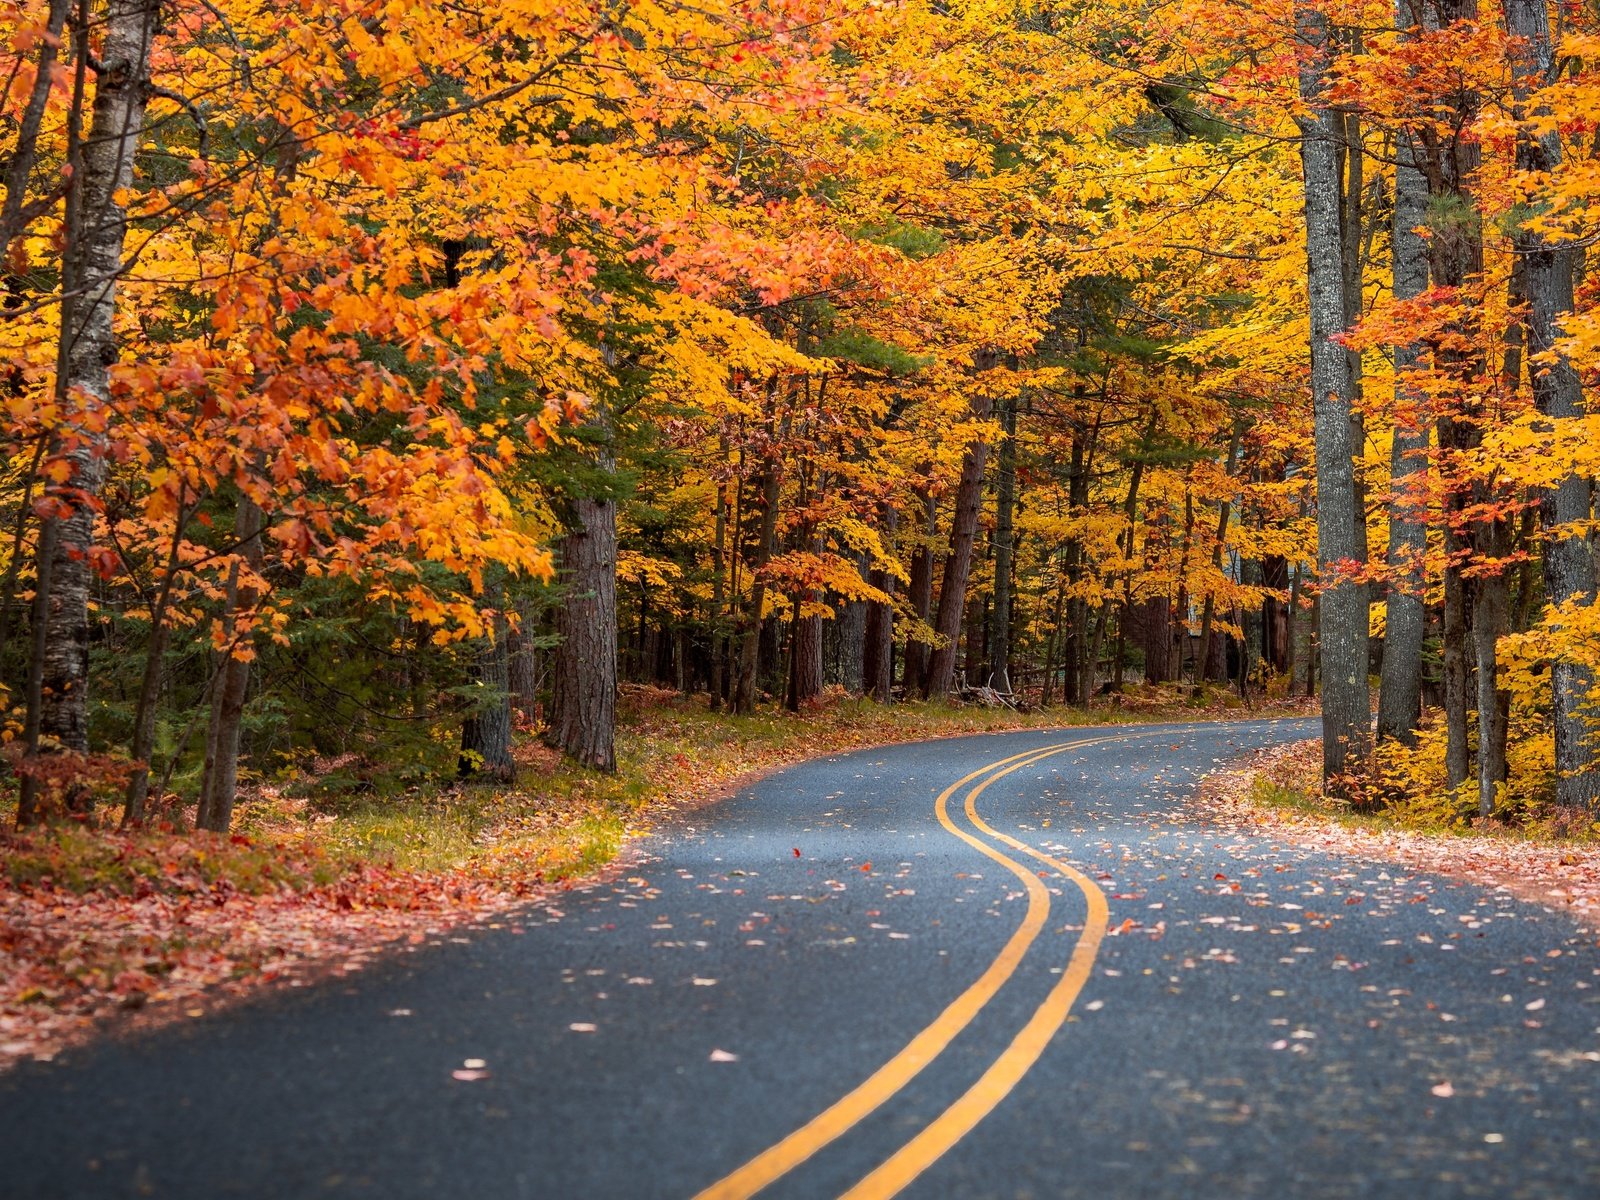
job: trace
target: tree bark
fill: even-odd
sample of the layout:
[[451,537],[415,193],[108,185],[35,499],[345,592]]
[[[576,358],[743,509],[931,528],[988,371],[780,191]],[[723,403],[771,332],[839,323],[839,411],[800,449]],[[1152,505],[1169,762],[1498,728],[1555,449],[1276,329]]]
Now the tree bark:
[[[1525,227],[1518,230],[1513,243],[1522,261],[1528,298],[1528,370],[1536,405],[1552,426],[1581,419],[1587,411],[1580,378],[1566,357],[1555,350],[1560,320],[1574,309],[1574,247],[1553,245],[1543,236]],[[1593,482],[1584,476],[1570,475],[1541,497],[1541,514],[1549,541],[1544,557],[1545,590],[1552,606],[1593,604],[1597,586],[1595,556],[1583,528],[1593,514]],[[1571,808],[1600,810],[1600,774],[1586,716],[1593,675],[1578,664],[1557,659],[1552,666],[1558,804]],[[1521,52],[1512,56],[1513,88],[1519,121],[1535,116],[1523,110],[1532,90],[1554,81],[1554,51],[1545,0],[1503,0],[1507,31],[1523,40]],[[1516,155],[1518,170],[1546,176],[1561,165],[1561,145],[1555,130],[1540,134],[1525,125],[1519,132]]]
[[[788,709],[797,712],[821,696],[824,686],[823,640],[822,619],[819,615],[805,616],[797,615],[793,623],[791,643],[791,664]],[[796,596],[797,609],[812,596]]]
[[990,684],[1002,693],[1011,694],[1011,640],[1016,464],[1017,398],[1009,397],[1002,400],[999,414],[1003,438],[999,447],[996,486],[996,516],[994,536],[994,594],[989,625],[989,644]]
[[762,513],[747,609],[742,620],[743,631],[733,709],[737,714],[754,713],[757,696],[766,584],[764,569],[769,562],[775,547],[780,486],[777,464],[769,462],[764,468],[761,477]]
[[180,551],[187,514],[180,503],[167,559],[156,595],[150,598],[151,629],[135,714],[130,753],[135,765],[126,791],[122,825],[136,826],[144,821],[150,779],[150,760],[154,745],[158,704],[170,630],[168,612],[172,591],[180,565]]
[[[250,657],[240,657],[242,637],[238,630],[239,615],[253,609],[260,597],[253,583],[243,579],[239,558],[230,567],[227,591],[227,613],[224,622],[226,656],[212,694],[211,719],[207,737],[207,753],[197,810],[196,827],[218,833],[228,832],[236,799],[241,730],[250,674]],[[261,538],[264,521],[261,509],[246,496],[240,495],[236,508],[235,535],[239,543],[239,556],[252,572],[258,571],[264,559]]]
[[1296,29],[1306,51],[1300,70],[1300,93],[1310,106],[1309,114],[1298,118],[1304,189],[1317,479],[1318,566],[1321,577],[1321,647],[1323,658],[1323,770],[1330,787],[1339,792],[1338,779],[1365,755],[1369,739],[1370,707],[1368,676],[1369,630],[1365,588],[1340,574],[1352,563],[1361,562],[1363,517],[1357,506],[1348,363],[1345,348],[1333,340],[1346,326],[1338,158],[1341,135],[1339,116],[1329,109],[1324,93],[1332,37],[1326,16],[1313,9],[1296,5]]
[[[462,724],[458,772],[464,778],[505,785],[514,784],[516,771],[512,750],[512,704],[510,626],[503,614],[496,611],[491,632],[478,649],[473,666],[473,679],[482,694],[478,705]],[[486,589],[486,602],[498,609],[502,602],[502,589],[496,585]]]
[[1476,589],[1473,620],[1479,743],[1478,764],[1478,804],[1480,817],[1491,817],[1495,811],[1500,787],[1507,781],[1508,691],[1501,686],[1497,669],[1497,646],[1506,629],[1508,612],[1508,579],[1506,573],[1492,564],[1503,561],[1509,549],[1507,524],[1498,518],[1480,525],[1477,549],[1480,560],[1490,566],[1492,573],[1481,576]]
[[[987,442],[973,441],[966,448],[956,499],[948,552],[944,566],[934,630],[944,640],[930,655],[924,693],[925,698],[947,698],[953,686],[956,655],[966,603],[966,593],[982,498],[983,481],[988,449]],[[980,420],[989,417],[991,402],[987,396],[972,400],[972,414]]]
[[[1421,712],[1422,653],[1426,627],[1425,588],[1426,517],[1419,486],[1427,466],[1428,424],[1418,410],[1422,397],[1406,382],[1405,373],[1420,361],[1419,347],[1409,344],[1394,347],[1395,389],[1395,419],[1391,454],[1387,594],[1377,733],[1379,742],[1390,739],[1413,745]],[[1412,139],[1402,134],[1398,144],[1392,227],[1394,298],[1408,301],[1427,289],[1429,269],[1426,239],[1416,231],[1426,224],[1427,187],[1425,178],[1412,160]]]
[[[1214,678],[1213,661],[1215,657],[1214,647],[1215,589],[1207,590],[1202,612],[1199,658],[1195,672],[1198,682],[1207,682]],[[1232,513],[1232,495],[1224,497],[1220,503],[1211,559],[1214,572],[1220,577],[1222,572],[1223,552]],[[1236,470],[1244,425],[1241,420],[1234,420],[1226,460],[1226,473],[1231,478]]]
[[[51,518],[55,534],[41,541],[53,558],[39,575],[49,581],[39,701],[39,733],[61,750],[81,754],[88,750],[89,598],[96,513],[106,471],[107,440],[98,416],[109,402],[109,369],[117,355],[114,325],[117,280],[123,268],[126,217],[117,195],[131,183],[133,160],[144,119],[151,47],[157,22],[158,0],[110,0],[100,29],[103,40],[90,131],[81,149],[81,183],[75,182],[69,204],[76,207],[75,232],[66,251],[61,364],[57,387],[72,417],[53,442],[50,457],[67,465],[65,481],[46,483],[46,501],[61,515]],[[87,808],[87,795],[76,797],[76,807]]]
[[518,607],[519,620],[516,628],[507,630],[508,686],[514,714],[526,725],[533,723],[536,719],[539,682],[538,622],[535,604],[525,599]]
[[[894,611],[892,603],[872,602],[867,605],[863,670],[863,683],[868,694],[879,703],[890,703],[892,699],[894,633]],[[882,570],[873,570],[871,584],[892,598],[897,581],[892,573]],[[885,542],[891,544],[898,519],[898,511],[890,507],[885,514]]]
[[[933,562],[930,542],[937,529],[937,503],[930,494],[923,498],[922,538],[913,549],[909,571],[908,598],[913,613],[918,621],[928,623],[932,608]],[[905,653],[903,676],[904,691],[908,698],[922,691],[926,680],[929,646],[925,642],[908,637]]]
[[616,537],[616,501],[611,498],[574,498],[571,521],[560,543],[561,580],[566,590],[556,614],[557,643],[553,655],[553,687],[548,742],[587,767],[609,773],[615,771],[615,714],[617,679]]

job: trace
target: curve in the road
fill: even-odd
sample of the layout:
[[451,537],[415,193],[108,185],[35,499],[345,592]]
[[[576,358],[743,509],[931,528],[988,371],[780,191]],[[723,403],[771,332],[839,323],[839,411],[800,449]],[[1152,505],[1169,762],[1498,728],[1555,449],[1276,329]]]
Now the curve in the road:
[[894,1057],[823,1113],[696,1196],[694,1200],[747,1200],[842,1135],[887,1102],[939,1055],[1011,978],[1048,920],[1051,896],[1032,869],[958,826],[949,813],[949,801],[962,787],[978,781],[965,796],[963,811],[978,832],[1047,864],[1083,892],[1088,911],[1084,929],[1057,984],[1012,1041],[970,1089],[925,1128],[846,1193],[842,1200],[886,1200],[900,1192],[987,1116],[1028,1072],[1065,1020],[1089,976],[1109,919],[1106,897],[1093,880],[1067,864],[991,828],[977,812],[978,799],[988,787],[1007,776],[1066,751],[1141,736],[1123,733],[1075,740],[998,759],[962,777],[938,795],[933,810],[942,827],[1015,875],[1026,891],[1028,904],[1023,920],[982,975]]

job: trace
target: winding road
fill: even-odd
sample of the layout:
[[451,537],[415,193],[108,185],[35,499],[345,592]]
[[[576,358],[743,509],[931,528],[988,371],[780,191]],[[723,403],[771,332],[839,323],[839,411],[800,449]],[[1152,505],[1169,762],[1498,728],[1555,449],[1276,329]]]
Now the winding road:
[[1600,950],[1565,917],[1479,886],[1306,851],[1199,822],[1184,806],[1198,776],[1252,747],[1307,735],[1305,721],[1043,730],[914,744],[829,757],[784,771],[643,841],[614,877],[564,894],[561,909],[534,908],[319,987],[283,990],[183,1026],[111,1040],[0,1076],[0,1197],[367,1197],[880,1198],[1600,1196]]

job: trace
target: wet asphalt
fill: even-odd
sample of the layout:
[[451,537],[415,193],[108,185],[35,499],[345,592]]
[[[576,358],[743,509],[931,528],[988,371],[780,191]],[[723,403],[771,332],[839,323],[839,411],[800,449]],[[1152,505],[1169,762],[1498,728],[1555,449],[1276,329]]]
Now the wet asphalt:
[[[935,795],[970,770],[1034,747],[1102,738],[1013,772],[982,793],[981,814],[994,828],[1075,864],[1108,896],[1111,926],[1082,995],[1036,1065],[990,1114],[901,1193],[909,1197],[1600,1197],[1600,949],[1565,916],[1478,885],[1289,846],[1201,821],[1184,803],[1199,776],[1244,750],[1309,733],[1306,721],[1258,722],[985,735],[838,755],[789,769],[642,840],[616,875],[482,927],[388,956],[355,976],[263,997],[175,1027],[114,1038],[0,1075],[0,1198],[53,1197],[691,1197],[830,1105],[895,1054],[983,971],[1018,925],[1027,903],[1017,879],[935,821]],[[1074,884],[1045,870],[1052,912],[1015,974],[946,1050],[888,1102],[761,1193],[761,1197],[838,1197],[937,1116],[978,1078],[1045,999],[1082,933],[1086,902]]]

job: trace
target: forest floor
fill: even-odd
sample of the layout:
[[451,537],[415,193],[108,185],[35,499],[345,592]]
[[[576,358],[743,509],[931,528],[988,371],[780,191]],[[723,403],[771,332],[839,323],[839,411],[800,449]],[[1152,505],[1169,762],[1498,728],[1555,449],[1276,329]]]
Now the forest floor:
[[528,902],[556,903],[574,879],[615,866],[628,838],[669,813],[713,801],[777,768],[820,755],[881,744],[1029,727],[1304,714],[1305,701],[1280,701],[1248,709],[1228,693],[1186,698],[1174,689],[1143,689],[1085,711],[1058,707],[1042,712],[913,703],[887,707],[838,695],[802,715],[771,711],[736,718],[666,691],[632,687],[624,696],[618,734],[619,771],[609,778],[574,767],[530,737],[519,738],[519,784],[506,790],[478,786],[418,787],[394,796],[363,783],[363,764],[344,758],[319,762],[298,779],[278,784],[255,783],[241,799],[232,837],[157,831],[131,834],[77,825],[0,837],[0,1070],[24,1057],[45,1058],[102,1030],[181,1020],[275,982],[291,987],[362,969],[376,954],[438,942],[470,924],[516,927],[515,909]]
[[1264,834],[1301,848],[1396,863],[1412,871],[1464,878],[1571,915],[1583,928],[1600,935],[1600,843],[1591,829],[1579,837],[1557,836],[1548,821],[1519,827],[1495,821],[1470,827],[1422,826],[1382,813],[1360,814],[1320,794],[1321,742],[1310,740],[1262,749],[1209,775],[1196,796],[1196,806],[1208,819],[1238,831]]

